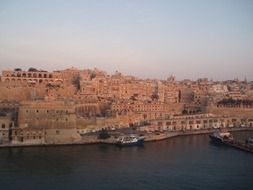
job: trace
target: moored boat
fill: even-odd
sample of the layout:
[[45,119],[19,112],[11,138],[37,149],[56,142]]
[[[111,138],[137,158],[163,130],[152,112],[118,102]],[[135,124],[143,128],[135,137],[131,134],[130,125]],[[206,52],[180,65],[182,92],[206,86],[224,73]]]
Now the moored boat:
[[250,138],[246,140],[246,145],[247,145],[251,148],[253,148],[253,138]]
[[218,130],[220,131],[215,131],[213,134],[209,135],[210,138],[212,142],[217,143],[229,142],[232,143],[233,141],[234,140],[232,134],[227,131],[222,131]]
[[122,147],[125,146],[142,146],[144,143],[144,137],[135,135],[131,134],[133,135],[120,136],[117,141],[116,144],[117,145]]

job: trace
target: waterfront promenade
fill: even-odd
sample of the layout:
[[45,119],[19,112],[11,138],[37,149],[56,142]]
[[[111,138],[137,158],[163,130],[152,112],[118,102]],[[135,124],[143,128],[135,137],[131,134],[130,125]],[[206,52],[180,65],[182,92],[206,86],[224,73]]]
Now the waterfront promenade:
[[[83,135],[81,140],[77,142],[69,143],[57,143],[51,144],[53,143],[33,144],[26,143],[22,144],[4,144],[0,145],[0,148],[13,147],[21,147],[42,146],[55,146],[66,145],[70,145],[101,144],[115,144],[119,136],[124,135],[126,134],[121,132],[115,131],[109,131],[108,133],[110,134],[110,138],[106,139],[99,139],[98,137],[98,133],[91,133]],[[139,133],[139,134],[144,136],[145,138],[145,142],[159,141],[179,136],[195,135],[208,134],[212,133],[213,131],[218,129],[201,129],[195,130],[175,131],[155,132],[151,133],[147,133],[147,132],[143,133],[137,132],[134,130],[128,129],[128,134],[132,132],[133,133]],[[236,131],[253,131],[253,127],[238,127],[234,128],[224,128],[231,132]]]

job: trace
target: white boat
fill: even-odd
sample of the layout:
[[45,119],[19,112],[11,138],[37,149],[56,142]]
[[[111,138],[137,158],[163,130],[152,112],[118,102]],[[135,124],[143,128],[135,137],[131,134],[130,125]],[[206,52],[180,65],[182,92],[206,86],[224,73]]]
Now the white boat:
[[139,146],[143,145],[144,141],[144,137],[135,135],[131,134],[133,135],[120,136],[117,141],[116,144],[120,146]]
[[232,133],[227,132],[229,131],[222,130],[224,131],[218,130],[213,133],[214,134],[209,135],[210,138],[213,142],[218,143],[229,142],[233,142],[233,138],[231,134]]

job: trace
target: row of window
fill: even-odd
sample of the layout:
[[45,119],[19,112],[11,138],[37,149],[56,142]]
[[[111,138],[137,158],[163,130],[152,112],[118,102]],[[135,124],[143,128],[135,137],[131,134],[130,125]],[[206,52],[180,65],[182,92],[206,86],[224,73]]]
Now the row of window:
[[[214,120],[204,120],[190,121],[187,123],[191,124],[195,124],[194,123],[198,124],[205,123],[203,124],[212,123],[218,123],[218,120],[216,119]],[[166,122],[166,125],[172,125],[170,124],[176,125],[177,123],[177,121],[172,121],[174,122],[170,121],[172,122]],[[236,119],[233,119],[231,120],[233,124],[235,122],[237,121]],[[181,121],[181,124],[186,124],[187,122],[185,121]],[[225,120],[221,119],[220,122],[225,122]],[[230,123],[230,120],[228,120],[227,119],[227,123]]]
[[38,120],[42,120],[46,122],[47,121],[51,121],[49,122],[54,121],[61,121],[59,122],[64,121],[68,121],[68,118],[50,118],[48,119],[44,117],[38,117],[34,118],[30,117],[25,119],[28,121],[30,120],[30,121],[35,119]]
[[[2,125],[1,123],[1,128],[4,129],[7,127],[5,123],[3,123]],[[12,127],[12,123],[10,123],[9,125],[10,129]]]
[[32,113],[36,112],[37,113],[42,113],[40,112],[45,113],[46,112],[47,113],[51,113],[49,114],[53,113],[68,114],[68,110],[43,110],[45,109],[41,110],[37,109],[38,110],[26,110],[26,113]]
[[40,78],[52,78],[52,74],[44,74],[38,73],[40,74],[34,73],[19,73],[15,74],[17,75],[13,74],[10,76],[7,74],[6,77],[32,77],[37,78],[37,77]]

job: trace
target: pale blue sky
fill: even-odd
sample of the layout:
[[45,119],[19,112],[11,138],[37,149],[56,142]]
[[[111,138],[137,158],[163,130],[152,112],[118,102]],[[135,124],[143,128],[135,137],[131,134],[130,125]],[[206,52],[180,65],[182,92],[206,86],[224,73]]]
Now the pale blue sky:
[[147,78],[160,78],[164,79],[173,74],[179,79],[189,78],[194,79],[201,77],[206,77],[220,80],[237,78],[253,80],[253,0],[176,0],[172,1],[166,0],[91,0],[87,1],[42,0],[38,1],[30,0],[0,0],[0,70],[20,67],[24,69],[34,67],[49,70],[63,69],[73,66],[81,69],[97,67],[111,73],[118,70],[124,73]]

